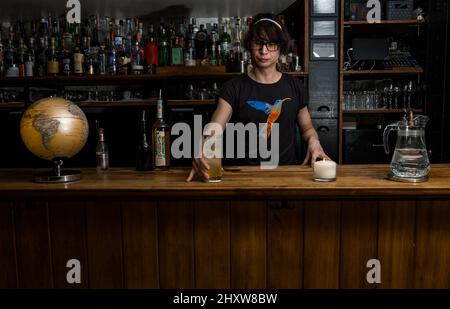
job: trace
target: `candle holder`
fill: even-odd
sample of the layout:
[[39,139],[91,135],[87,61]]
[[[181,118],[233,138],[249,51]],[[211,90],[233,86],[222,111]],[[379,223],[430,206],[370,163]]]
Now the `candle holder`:
[[313,167],[313,180],[319,182],[331,182],[336,181],[336,168],[337,164],[333,161],[324,159],[324,160],[314,162]]

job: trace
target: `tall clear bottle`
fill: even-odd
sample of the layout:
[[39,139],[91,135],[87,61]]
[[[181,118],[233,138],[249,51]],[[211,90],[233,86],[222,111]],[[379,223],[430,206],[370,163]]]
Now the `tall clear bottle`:
[[145,171],[153,169],[152,158],[152,150],[147,137],[146,111],[144,110],[142,113],[142,117],[140,121],[140,133],[139,140],[137,145],[136,158],[136,171]]
[[220,44],[222,63],[226,64],[228,60],[230,54],[231,48],[231,37],[228,32],[230,27],[229,26],[229,19],[225,19],[225,24],[222,26],[224,26],[223,31],[220,37]]
[[98,138],[96,148],[96,165],[97,171],[101,171],[108,170],[109,168],[109,150],[107,145],[105,141],[104,129],[99,127],[98,132]]
[[152,135],[153,157],[153,165],[154,169],[165,170],[170,169],[170,128],[164,119],[163,114],[163,106],[162,93],[160,89],[159,96],[157,102],[157,118],[155,122],[152,127]]

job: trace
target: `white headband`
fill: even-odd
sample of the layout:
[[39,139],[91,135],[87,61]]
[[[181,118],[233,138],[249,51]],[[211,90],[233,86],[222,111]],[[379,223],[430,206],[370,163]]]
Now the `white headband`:
[[263,19],[259,19],[256,23],[255,21],[255,25],[260,22],[263,21],[268,21],[273,23],[281,30],[282,30],[282,26],[279,23],[272,19],[268,18],[261,18]]

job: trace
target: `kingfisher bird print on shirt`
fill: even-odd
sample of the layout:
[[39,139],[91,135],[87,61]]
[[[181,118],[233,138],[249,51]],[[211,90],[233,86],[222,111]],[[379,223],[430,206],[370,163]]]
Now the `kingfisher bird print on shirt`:
[[291,100],[291,98],[286,98],[282,99],[276,99],[273,105],[265,102],[251,100],[246,103],[255,109],[265,112],[268,116],[266,123],[263,127],[259,133],[259,136],[266,139],[270,137],[272,124],[278,119],[281,113],[283,103],[287,100]]

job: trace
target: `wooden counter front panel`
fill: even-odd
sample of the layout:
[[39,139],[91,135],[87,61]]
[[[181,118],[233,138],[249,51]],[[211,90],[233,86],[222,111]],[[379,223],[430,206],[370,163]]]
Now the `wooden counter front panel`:
[[378,229],[378,202],[374,201],[343,201],[341,208],[340,252],[340,274],[345,274],[340,276],[339,286],[342,288],[375,288],[376,286],[367,282],[366,277],[368,269],[365,264],[371,259],[378,257],[377,251]]
[[[0,287],[61,288],[277,288],[388,288],[393,287],[450,288],[450,200],[426,201],[353,200],[331,201],[268,201],[262,200],[248,201],[111,201],[52,201],[46,202],[6,202],[0,204],[0,257],[2,264]],[[67,270],[65,263],[72,258],[80,259],[82,280],[80,285],[71,285],[65,281]],[[367,284],[367,261],[373,258],[381,261],[381,284]]]
[[[86,288],[89,286],[88,281],[88,268],[87,245],[86,208],[84,203],[52,201],[48,203],[49,213],[50,234],[51,236],[50,240],[52,248],[52,254],[51,258],[53,267],[54,283],[54,288]],[[72,285],[67,282],[66,277],[68,269],[66,266],[67,262],[71,258],[79,260],[85,267],[81,267],[81,284]]]
[[430,201],[424,202],[422,201],[417,203],[416,213],[416,217],[421,219],[417,221],[415,233],[416,238],[414,272],[414,288],[450,288],[450,201]]
[[122,207],[122,225],[124,272],[125,281],[124,286],[127,288],[159,288],[158,255],[158,237],[157,210],[157,202],[126,202],[126,207]]
[[0,202],[0,259],[1,263],[0,276],[0,288],[18,288],[18,280],[15,244],[15,229],[13,225],[14,219],[14,206],[12,202]]

